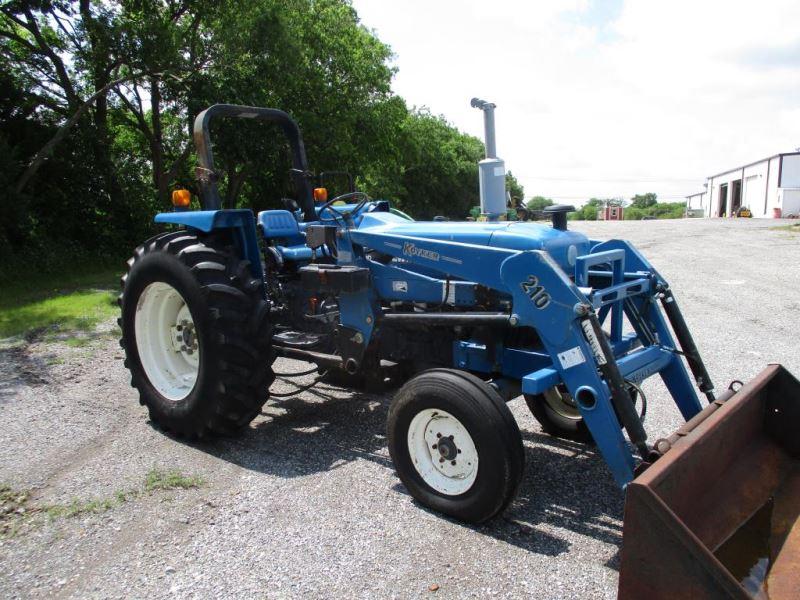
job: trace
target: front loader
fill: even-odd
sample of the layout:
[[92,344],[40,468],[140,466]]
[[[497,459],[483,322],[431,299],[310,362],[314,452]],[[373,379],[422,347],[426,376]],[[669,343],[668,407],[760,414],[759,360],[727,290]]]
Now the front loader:
[[[488,156],[479,164],[482,214],[477,222],[417,222],[350,185],[349,191],[329,200],[308,166],[299,126],[287,113],[272,109],[215,104],[196,117],[194,134],[198,155],[197,179],[202,210],[189,210],[189,194],[175,193],[176,211],[157,215],[155,221],[174,227],[137,247],[122,284],[120,325],[128,370],[153,423],[189,439],[231,434],[251,423],[269,397],[273,360],[278,356],[309,362],[319,374],[345,383],[392,380],[403,383],[390,405],[387,425],[389,450],[400,480],[419,503],[464,521],[478,523],[499,515],[515,497],[525,460],[521,434],[506,402],[522,395],[546,433],[596,445],[616,482],[627,491],[619,597],[759,597],[800,597],[799,580],[791,566],[800,559],[798,459],[800,432],[800,384],[780,366],[771,366],[746,386],[717,393],[668,283],[635,247],[623,240],[593,240],[567,228],[568,205],[547,208],[552,224],[506,222],[505,166],[495,154],[493,104],[475,98],[472,105],[485,113]],[[210,120],[218,117],[260,119],[277,125],[288,139],[296,197],[278,211],[221,210],[209,130]],[[641,382],[658,374],[686,422],[672,437],[651,442],[643,425],[646,403]]]

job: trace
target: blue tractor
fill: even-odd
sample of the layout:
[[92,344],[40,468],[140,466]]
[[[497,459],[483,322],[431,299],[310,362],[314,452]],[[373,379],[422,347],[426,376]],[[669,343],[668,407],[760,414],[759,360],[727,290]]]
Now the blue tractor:
[[[476,222],[416,222],[392,209],[390,203],[353,190],[328,201],[310,173],[298,124],[280,110],[215,104],[197,116],[194,132],[199,161],[197,172],[202,211],[188,210],[187,194],[175,194],[176,211],[157,215],[155,221],[175,227],[137,247],[122,282],[122,343],[133,382],[154,423],[178,435],[196,439],[235,433],[253,420],[269,397],[275,357],[299,359],[340,380],[400,378],[403,384],[390,405],[387,425],[389,450],[399,478],[419,503],[467,522],[482,522],[499,514],[512,501],[523,473],[524,455],[520,431],[505,402],[522,395],[547,434],[595,443],[617,483],[624,488],[677,443],[673,438],[649,444],[643,424],[645,409],[641,381],[659,374],[685,420],[695,424],[706,417],[697,392],[717,408],[732,392],[719,399],[668,283],[633,245],[623,240],[596,241],[567,227],[568,205],[548,208],[551,223],[505,221],[504,167],[494,150],[493,104],[473,100],[485,114],[487,158],[479,164],[483,216]],[[289,140],[297,199],[279,211],[221,210],[208,123],[218,117],[259,119],[277,124]]]

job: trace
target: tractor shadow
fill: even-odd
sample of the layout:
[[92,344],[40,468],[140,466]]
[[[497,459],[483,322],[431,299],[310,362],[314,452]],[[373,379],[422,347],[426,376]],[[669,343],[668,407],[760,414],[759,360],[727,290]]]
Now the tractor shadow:
[[[478,526],[468,525],[441,515],[417,504],[420,509],[482,534],[534,553],[555,556],[568,552],[573,543],[579,543],[578,536],[588,537],[616,548],[616,552],[604,566],[619,571],[619,552],[622,542],[622,523],[624,494],[616,485],[599,453],[592,445],[578,443],[523,429],[521,431],[525,447],[525,472],[515,499],[501,517]],[[396,492],[408,494],[406,488],[399,481],[394,487]]]
[[285,478],[293,478],[333,470],[359,459],[369,460],[387,468],[393,468],[386,447],[385,422],[389,401],[379,394],[345,390],[321,385],[289,398],[271,399],[250,427],[237,436],[200,442],[189,442],[191,446],[211,455],[249,470]]
[[[358,460],[367,460],[383,468],[394,471],[386,446],[385,423],[391,395],[351,391],[320,385],[297,396],[270,400],[260,417],[239,437],[191,444],[202,451],[247,469],[284,478],[293,478],[336,469]],[[590,537],[605,544],[621,547],[623,495],[612,479],[602,458],[593,446],[558,439],[533,431],[522,429],[526,458],[525,473],[516,498],[503,516],[483,525],[472,526],[432,513],[455,524],[534,553],[552,556],[567,553],[580,536]],[[394,492],[409,494],[399,481],[393,487]],[[618,560],[615,556],[605,565],[618,570]]]
[[501,530],[519,528],[522,540],[531,535],[535,536],[544,529],[554,535],[559,530],[566,530],[573,541],[578,536],[588,537],[617,548],[616,554],[605,566],[618,570],[618,553],[622,543],[622,524],[624,501],[624,493],[615,483],[601,455],[594,446],[556,438],[538,432],[522,430],[526,453],[525,473],[516,498],[500,521],[495,526]]

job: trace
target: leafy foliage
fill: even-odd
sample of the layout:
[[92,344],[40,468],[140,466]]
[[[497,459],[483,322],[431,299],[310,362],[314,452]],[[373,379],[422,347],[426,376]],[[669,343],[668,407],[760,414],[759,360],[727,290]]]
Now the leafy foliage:
[[[53,270],[90,257],[127,255],[130,248],[153,233],[152,214],[169,207],[169,190],[179,185],[193,190],[191,133],[194,117],[207,106],[219,102],[283,108],[300,123],[311,167],[317,171],[344,170],[355,175],[359,187],[378,197],[386,197],[419,219],[436,215],[461,216],[478,201],[476,161],[482,156],[482,143],[424,109],[410,109],[391,89],[391,49],[361,24],[348,0],[123,0],[113,3],[63,0],[17,1],[0,5],[0,280],[12,281],[15,273],[35,259],[38,271]],[[286,144],[279,132],[259,123],[227,121],[211,128],[221,192],[227,206],[248,206],[257,209],[280,207],[280,198],[293,195]],[[85,111],[25,185],[19,185],[35,156],[81,112]],[[509,189],[521,198],[523,190],[509,172]]]
[[649,208],[653,206],[657,203],[657,195],[654,193],[647,193],[643,194],[638,194],[634,196],[631,200],[631,206],[638,209],[644,209]]
[[601,199],[593,198],[568,217],[574,220],[597,220],[597,213],[605,206],[625,206],[624,213],[624,220],[639,220],[645,218],[665,219],[682,218],[685,213],[685,202],[665,203],[658,203],[656,193],[648,193],[646,194],[638,194],[633,197],[629,206],[622,198]]
[[553,205],[554,203],[552,199],[537,195],[532,197],[526,204],[528,209],[531,211],[540,211],[549,206]]
[[524,188],[516,179],[510,170],[506,173],[505,182],[507,191],[511,198],[511,206],[514,207],[524,205]]
[[577,209],[577,211],[568,215],[568,218],[572,220],[588,220],[592,221],[597,220],[597,214],[604,204],[605,200],[596,198],[592,198],[581,207]]
[[647,217],[659,219],[671,219],[682,218],[685,216],[686,202],[662,203],[658,202],[645,208],[639,208],[635,206],[631,206],[625,209],[624,216],[625,220],[638,220]]

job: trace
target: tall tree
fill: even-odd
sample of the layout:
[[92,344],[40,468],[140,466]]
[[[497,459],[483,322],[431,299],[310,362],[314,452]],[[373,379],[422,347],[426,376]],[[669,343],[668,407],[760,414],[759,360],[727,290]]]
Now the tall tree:
[[[478,202],[477,161],[482,157],[482,143],[425,110],[411,110],[392,91],[391,49],[361,24],[349,0],[120,0],[114,3],[91,0],[11,0],[0,5],[0,176],[0,252],[49,254],[54,263],[73,253],[120,252],[152,231],[152,214],[168,206],[169,190],[174,181],[191,186],[192,122],[206,106],[219,102],[278,107],[290,113],[301,125],[312,169],[350,171],[361,188],[391,200],[420,217],[442,214],[458,218]],[[285,141],[274,130],[252,121],[213,124],[214,149],[226,206],[276,207],[281,197],[292,194]],[[522,188],[510,172],[506,181],[512,196],[523,196]]]
[[638,208],[649,208],[657,203],[657,195],[654,193],[647,193],[643,194],[638,194],[634,196],[631,200],[631,206]]
[[439,215],[462,219],[471,207],[479,203],[478,176],[477,162],[482,158],[483,146],[479,139],[462,133],[447,123],[444,118],[435,116],[423,109],[410,112],[401,130],[404,145],[403,164],[399,180],[401,187],[397,195],[398,203],[402,209],[416,218],[428,218]]
[[532,211],[539,211],[544,209],[545,207],[553,205],[552,199],[537,195],[531,198],[527,203],[527,208]]
[[511,208],[524,205],[524,188],[517,180],[510,170],[506,174],[505,179],[506,189],[511,198]]

